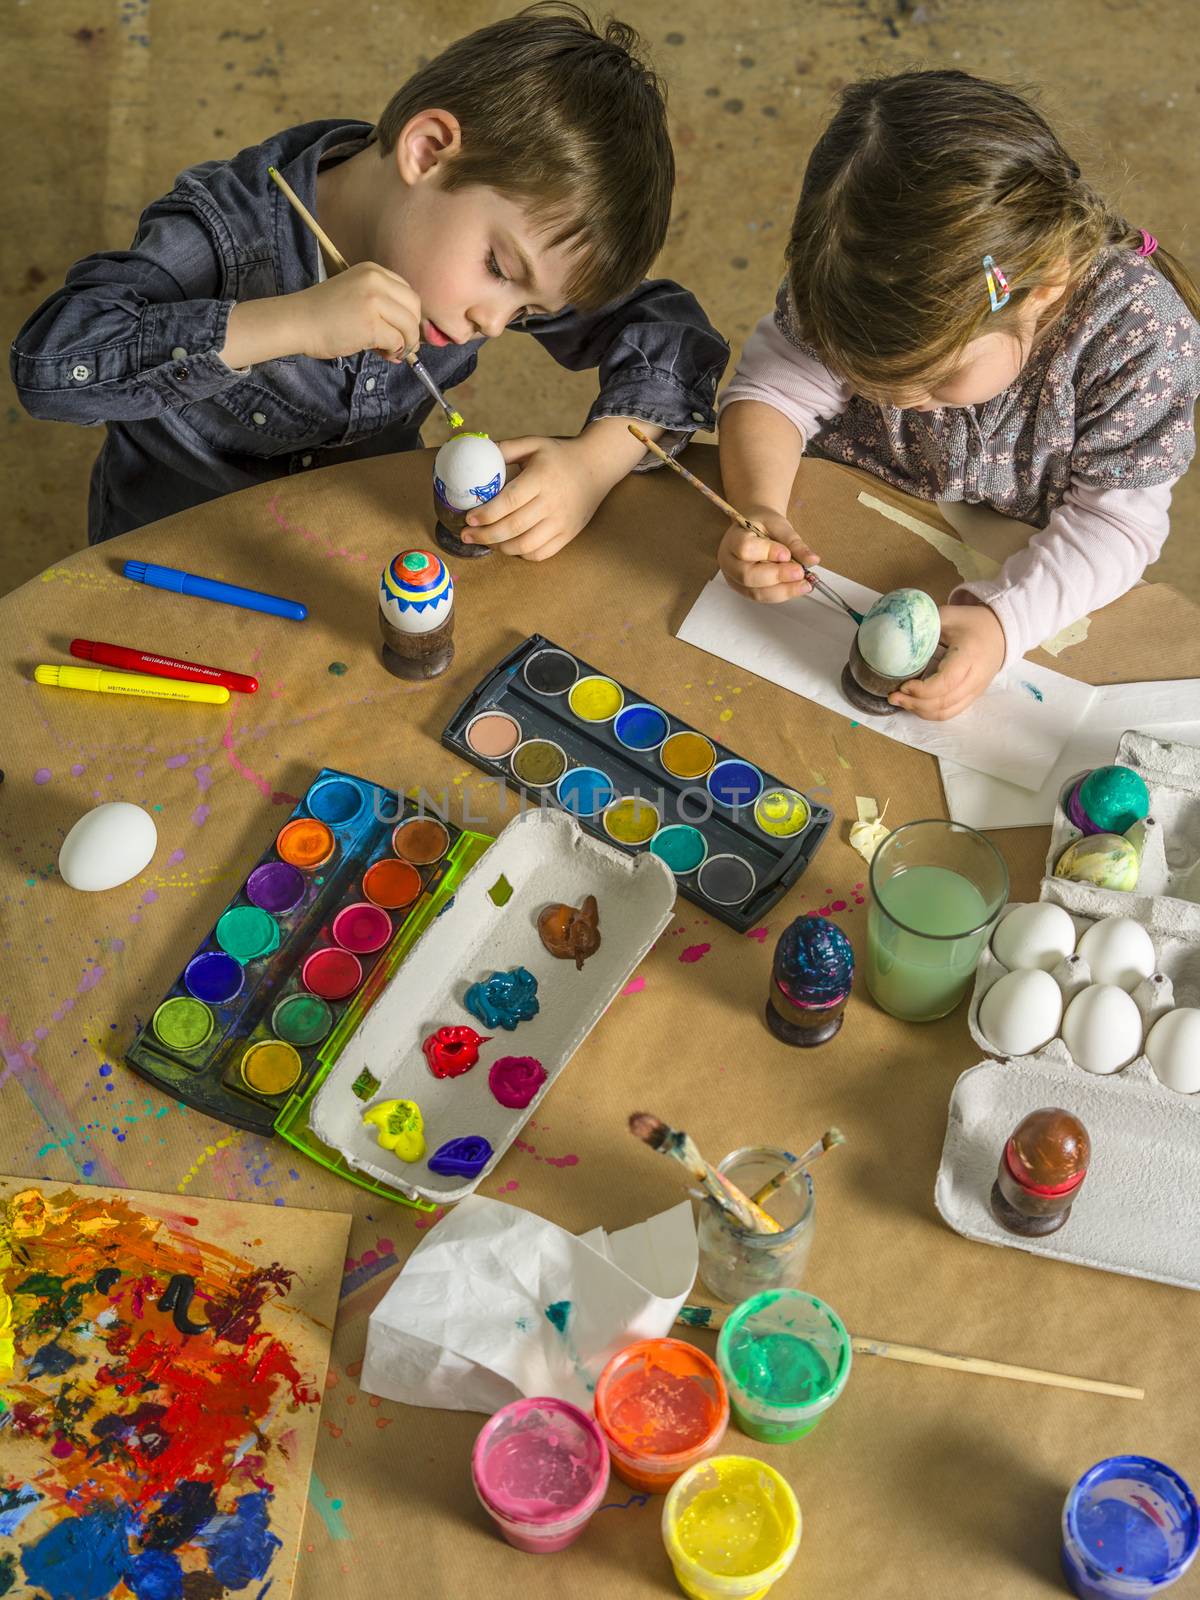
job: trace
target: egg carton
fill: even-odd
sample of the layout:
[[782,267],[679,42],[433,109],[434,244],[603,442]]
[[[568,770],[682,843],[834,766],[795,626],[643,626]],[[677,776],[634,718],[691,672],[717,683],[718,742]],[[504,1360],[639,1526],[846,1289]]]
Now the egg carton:
[[1149,925],[1155,901],[1165,899],[1174,902],[1181,926],[1200,933],[1200,747],[1173,741],[1163,741],[1137,731],[1125,731],[1119,741],[1114,764],[1130,767],[1142,776],[1149,790],[1150,810],[1137,886],[1133,891],[1103,889],[1053,876],[1055,865],[1069,845],[1082,836],[1064,810],[1067,798],[1086,771],[1075,774],[1061,790],[1051,828],[1051,840],[1039,899],[1055,901],[1069,911],[1091,916],[1126,915]]
[[[970,1035],[992,1057],[963,1072],[952,1091],[946,1136],[935,1187],[935,1203],[945,1222],[965,1237],[1095,1268],[1200,1289],[1200,1095],[1180,1095],[1160,1082],[1143,1052],[1114,1074],[1097,1075],[1078,1067],[1063,1040],[1057,1036],[1036,1052],[1018,1057],[999,1056],[979,1028],[979,1009],[986,992],[1009,970],[987,947],[980,957],[967,1016]],[[1005,1141],[1025,1115],[1050,1104],[1077,1114],[1089,1131],[1093,1153],[1088,1178],[1064,1228],[1048,1237],[1027,1239],[1008,1233],[990,1215],[989,1196]],[[1172,979],[1175,1006],[1200,1006],[1200,924],[1179,913],[1189,909],[1167,898],[1087,889],[1102,900],[1091,915],[1075,909],[1058,890],[1077,891],[1086,887],[1047,878],[1039,898],[1063,905],[1073,921],[1077,941],[1092,923],[1110,915],[1133,916],[1146,927],[1156,950],[1156,968]]]

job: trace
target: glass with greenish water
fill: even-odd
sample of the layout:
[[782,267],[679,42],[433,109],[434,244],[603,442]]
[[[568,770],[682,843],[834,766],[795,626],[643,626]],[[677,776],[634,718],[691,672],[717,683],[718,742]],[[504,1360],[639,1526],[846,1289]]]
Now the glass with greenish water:
[[881,1008],[901,1020],[924,1021],[944,1017],[959,1003],[969,984],[978,958],[1008,897],[1009,879],[1003,858],[987,838],[967,826],[935,819],[906,824],[889,835],[877,849],[870,866],[866,985]]

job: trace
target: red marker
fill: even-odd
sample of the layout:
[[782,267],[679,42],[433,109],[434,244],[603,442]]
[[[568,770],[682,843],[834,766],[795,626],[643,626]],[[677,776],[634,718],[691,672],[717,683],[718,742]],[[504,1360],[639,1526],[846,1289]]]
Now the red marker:
[[139,671],[148,675],[226,687],[232,691],[250,694],[258,690],[258,680],[253,677],[160,655],[152,654],[116,645],[77,638],[71,641],[70,652],[74,657],[131,671]]

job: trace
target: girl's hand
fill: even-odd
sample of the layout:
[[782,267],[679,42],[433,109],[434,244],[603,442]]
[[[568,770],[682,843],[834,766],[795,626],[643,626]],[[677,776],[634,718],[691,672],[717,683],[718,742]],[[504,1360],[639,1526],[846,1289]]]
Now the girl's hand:
[[783,515],[773,509],[751,507],[746,514],[763,532],[752,532],[732,523],[723,537],[718,553],[718,564],[729,585],[737,592],[762,603],[778,603],[809,593],[812,587],[805,576],[805,567],[817,564],[820,558],[810,550]]
[[967,604],[940,607],[941,637],[946,651],[935,673],[930,678],[911,681],[888,697],[890,703],[928,720],[947,720],[959,714],[984,692],[1003,664],[1006,651],[1006,642],[1002,624],[988,606]]
[[498,441],[507,465],[519,464],[520,471],[493,500],[471,512],[461,536],[464,543],[498,547],[504,554],[539,562],[556,554],[585,527],[612,485],[612,474],[595,468],[595,454],[579,437],[571,440],[535,437]]

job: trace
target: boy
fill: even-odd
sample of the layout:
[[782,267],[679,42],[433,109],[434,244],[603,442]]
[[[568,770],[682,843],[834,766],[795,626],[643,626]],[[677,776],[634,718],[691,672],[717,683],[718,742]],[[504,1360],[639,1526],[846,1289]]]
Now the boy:
[[[675,170],[659,83],[635,57],[636,33],[613,21],[599,34],[576,5],[538,5],[460,40],[415,74],[393,97],[377,125],[320,121],[289,130],[233,157],[188,169],[143,215],[132,249],[86,257],[17,334],[10,361],[21,401],[34,416],[109,428],[91,479],[88,540],[95,543],[222,494],[312,467],[415,448],[432,403],[402,357],[419,343],[424,364],[444,391],[471,375],[482,343],[514,325],[530,331],[564,367],[600,369],[600,391],[581,434],[570,439],[518,438],[501,444],[507,461],[522,468],[498,497],[473,515],[473,539],[535,561],[553,554],[580,532],[610,489],[643,459],[626,419],[682,445],[698,425],[713,426],[713,397],[729,351],[692,296],[674,282],[641,280],[665,240]],[[268,166],[278,168],[351,265],[331,278],[319,247],[268,177]]]

